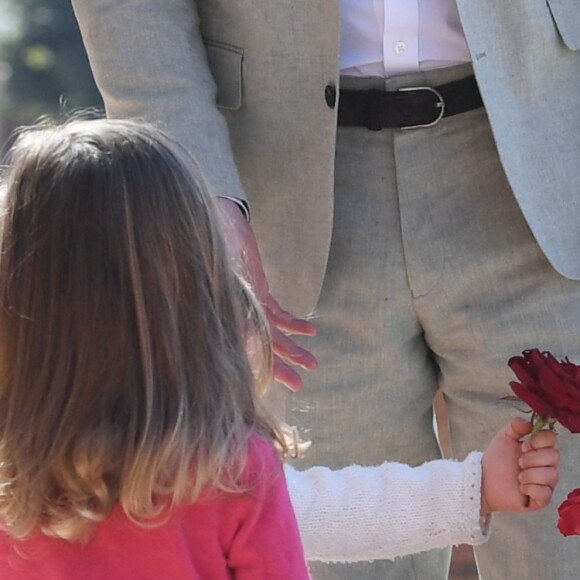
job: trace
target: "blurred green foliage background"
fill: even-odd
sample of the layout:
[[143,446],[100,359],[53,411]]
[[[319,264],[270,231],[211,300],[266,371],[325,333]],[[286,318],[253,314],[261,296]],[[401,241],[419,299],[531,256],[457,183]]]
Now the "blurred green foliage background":
[[102,108],[102,102],[92,77],[70,0],[0,0],[0,141],[5,146],[9,135],[15,127],[35,122],[40,116],[47,115],[59,117],[81,108],[93,107]]

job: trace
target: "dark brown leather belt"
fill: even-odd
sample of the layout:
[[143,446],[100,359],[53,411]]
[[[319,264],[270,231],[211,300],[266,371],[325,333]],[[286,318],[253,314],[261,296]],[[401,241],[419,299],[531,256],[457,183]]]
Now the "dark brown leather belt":
[[370,130],[376,131],[386,128],[408,129],[435,126],[442,118],[455,115],[483,107],[483,103],[474,75],[436,87],[423,86],[399,89],[395,91],[369,90],[340,90],[338,117],[338,125],[366,127]]

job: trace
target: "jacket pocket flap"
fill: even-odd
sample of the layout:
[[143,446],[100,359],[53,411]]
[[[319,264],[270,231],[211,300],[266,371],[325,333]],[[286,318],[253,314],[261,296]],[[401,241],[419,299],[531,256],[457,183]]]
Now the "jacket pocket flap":
[[242,81],[243,49],[235,46],[220,42],[205,39],[204,42],[207,54],[208,62],[210,69],[217,86],[217,106],[229,110],[235,110],[240,108],[242,103]]
[[546,0],[553,18],[559,31],[563,41],[570,50],[580,50],[580,0]]

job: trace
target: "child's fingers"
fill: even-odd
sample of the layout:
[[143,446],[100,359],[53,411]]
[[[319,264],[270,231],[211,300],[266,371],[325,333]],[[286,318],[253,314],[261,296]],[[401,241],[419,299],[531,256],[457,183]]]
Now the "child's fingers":
[[537,484],[543,486],[547,486],[553,489],[558,482],[558,468],[549,466],[547,467],[538,467],[522,470],[517,477],[521,485],[532,485]]
[[558,466],[560,462],[560,453],[554,446],[528,452],[521,455],[518,462],[521,469],[525,469],[544,466]]
[[504,432],[505,436],[515,441],[519,441],[523,437],[528,434],[532,431],[532,425],[530,422],[523,419],[519,417],[515,417],[511,422],[506,425]]
[[552,487],[535,484],[521,485],[521,493],[529,498],[529,503],[526,511],[535,511],[546,507],[550,503],[553,493]]
[[522,443],[522,452],[525,453],[533,449],[541,449],[547,447],[552,447],[556,445],[557,439],[557,435],[554,431],[548,430],[541,431],[532,439],[527,440]]

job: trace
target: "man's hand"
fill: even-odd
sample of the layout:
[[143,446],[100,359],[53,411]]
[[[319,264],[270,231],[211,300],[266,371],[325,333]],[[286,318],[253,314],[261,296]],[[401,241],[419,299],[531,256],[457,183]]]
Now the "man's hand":
[[289,336],[294,335],[314,336],[316,332],[315,326],[306,320],[297,318],[281,308],[270,292],[261,261],[256,239],[249,223],[236,203],[228,198],[215,198],[215,203],[219,220],[233,266],[237,272],[249,283],[265,311],[270,325],[274,354],[274,378],[293,391],[299,391],[302,387],[302,378],[291,365],[299,366],[310,371],[315,370],[317,366],[316,358],[308,351],[298,346]]
[[494,511],[521,512],[536,511],[547,506],[550,501],[558,479],[559,453],[556,447],[557,436],[555,432],[546,430],[540,432],[532,439],[521,442],[522,437],[531,433],[532,429],[531,423],[520,418],[515,418],[495,435],[484,454],[482,462],[482,514],[486,515]]

